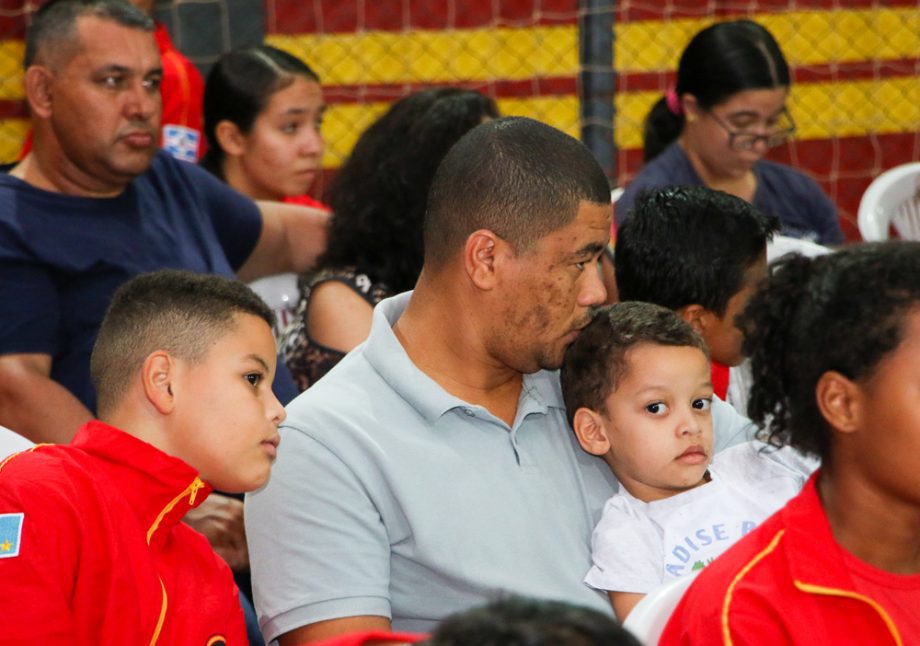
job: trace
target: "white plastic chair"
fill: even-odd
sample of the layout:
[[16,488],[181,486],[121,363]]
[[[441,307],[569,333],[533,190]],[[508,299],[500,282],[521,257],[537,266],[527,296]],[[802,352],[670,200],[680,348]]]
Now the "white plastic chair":
[[34,445],[30,440],[0,425],[0,461],[12,454],[28,449]]
[[858,228],[864,240],[869,241],[885,240],[889,238],[889,227],[893,226],[902,239],[920,240],[920,161],[898,166],[882,173],[870,184],[860,200],[857,217]]
[[632,610],[628,615],[623,625],[629,631],[645,646],[657,646],[662,633],[675,608],[685,592],[701,570],[699,570],[666,583],[646,595]]
[[274,312],[277,318],[275,333],[278,339],[290,322],[299,300],[299,290],[297,282],[297,275],[293,273],[287,273],[256,280],[249,285],[266,303]]

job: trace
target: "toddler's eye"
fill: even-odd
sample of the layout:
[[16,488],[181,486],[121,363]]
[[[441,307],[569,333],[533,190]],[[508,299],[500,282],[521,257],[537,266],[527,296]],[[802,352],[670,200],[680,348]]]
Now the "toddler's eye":
[[262,375],[258,373],[248,373],[243,377],[248,381],[251,386],[257,386],[261,383],[262,379]]
[[712,404],[712,399],[710,398],[695,399],[692,405],[694,409],[698,410],[705,411],[710,409]]
[[669,410],[666,404],[662,402],[653,402],[645,406],[646,411],[654,415],[661,415],[665,414]]

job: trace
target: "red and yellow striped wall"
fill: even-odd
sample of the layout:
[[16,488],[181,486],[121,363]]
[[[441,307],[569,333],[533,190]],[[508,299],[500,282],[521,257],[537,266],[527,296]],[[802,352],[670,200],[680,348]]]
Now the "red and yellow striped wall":
[[[624,184],[641,165],[641,124],[647,110],[671,82],[679,53],[692,35],[715,20],[746,16],[761,22],[776,36],[793,68],[794,84],[789,106],[799,127],[797,142],[772,152],[774,158],[801,166],[819,180],[839,206],[847,235],[856,239],[855,214],[859,198],[871,179],[883,169],[920,158],[920,3],[916,0],[679,0],[616,1],[614,62],[617,73],[615,137],[620,150],[618,183]],[[306,59],[321,75],[330,107],[325,128],[327,147],[324,166],[333,171],[348,153],[359,134],[393,100],[414,89],[433,84],[461,84],[495,96],[503,113],[534,116],[578,136],[578,0],[266,0],[267,40]],[[14,157],[27,124],[21,104],[21,18],[0,19],[0,92],[0,160]],[[3,3],[22,6],[23,0],[7,0]]]
[[[847,235],[856,240],[855,213],[859,198],[871,179],[883,169],[920,158],[920,7],[917,0],[796,0],[749,0],[745,2],[709,0],[667,0],[636,2],[616,2],[614,62],[618,73],[615,129],[620,185],[626,182],[641,166],[641,123],[648,109],[671,82],[679,54],[692,35],[715,20],[747,16],[765,25],[777,37],[793,69],[794,83],[790,106],[798,125],[798,141],[771,153],[773,158],[803,167],[817,178],[839,206]],[[413,0],[364,2],[268,0],[268,40],[307,59],[321,74],[332,109],[328,118],[326,166],[333,169],[349,151],[359,133],[396,97],[427,84],[461,84],[495,95],[503,113],[538,117],[575,135],[579,132],[577,30],[578,4],[577,0]]]

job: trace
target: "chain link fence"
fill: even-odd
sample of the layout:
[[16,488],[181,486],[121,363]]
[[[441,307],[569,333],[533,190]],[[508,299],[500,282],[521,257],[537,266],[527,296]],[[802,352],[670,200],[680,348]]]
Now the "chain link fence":
[[[672,83],[678,56],[692,35],[715,20],[748,17],[762,23],[776,36],[794,72],[789,107],[798,126],[796,141],[770,152],[772,158],[801,167],[817,179],[838,205],[847,236],[856,239],[855,214],[859,197],[873,177],[890,166],[920,159],[920,2],[916,0],[679,0],[602,2],[583,0],[264,0],[264,4],[243,0],[175,0],[157,5],[158,17],[168,16],[178,46],[205,69],[223,49],[254,40],[254,24],[268,41],[303,58],[320,73],[330,107],[324,128],[327,147],[324,166],[332,171],[345,159],[360,133],[394,100],[429,85],[461,85],[495,97],[503,114],[535,117],[578,137],[586,124],[581,100],[592,61],[578,55],[586,17],[605,14],[612,19],[613,122],[595,123],[594,136],[608,137],[615,146],[602,162],[610,169],[612,183],[622,185],[641,167],[642,123],[648,109]],[[19,0],[0,1],[0,159],[14,159],[27,123],[22,103],[20,64],[25,17],[36,5]],[[610,70],[603,60],[593,71]],[[205,39],[210,51],[201,51]]]

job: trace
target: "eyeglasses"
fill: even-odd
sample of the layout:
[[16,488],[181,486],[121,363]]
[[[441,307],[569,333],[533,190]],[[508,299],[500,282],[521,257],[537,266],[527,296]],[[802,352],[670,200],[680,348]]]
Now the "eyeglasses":
[[795,134],[796,126],[788,110],[784,109],[779,115],[776,123],[767,126],[768,134],[757,134],[744,129],[736,130],[722,120],[713,112],[707,112],[715,121],[729,136],[728,146],[732,149],[738,151],[750,150],[760,141],[764,141],[767,147],[773,147],[783,144]]

